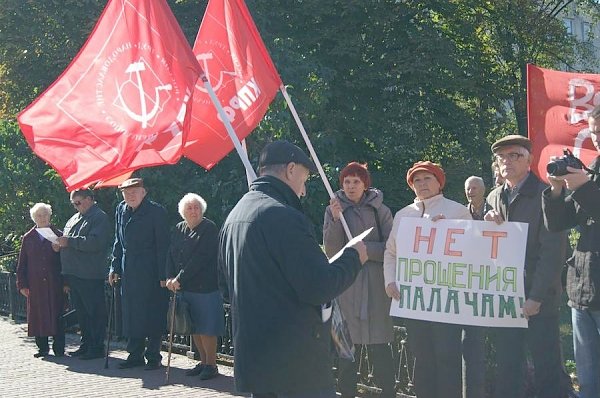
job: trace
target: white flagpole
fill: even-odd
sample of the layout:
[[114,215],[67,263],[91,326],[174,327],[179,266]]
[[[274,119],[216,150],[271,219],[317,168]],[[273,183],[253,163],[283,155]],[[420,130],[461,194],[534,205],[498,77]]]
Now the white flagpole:
[[[248,153],[247,149],[246,140],[245,139],[241,141],[241,143],[242,147],[247,158],[247,153]],[[249,188],[255,178],[253,178],[246,172],[248,186]]]
[[230,122],[211,85],[204,73],[200,78],[203,82],[206,89],[214,105],[217,110],[221,120],[226,128],[232,142],[245,167],[247,178],[253,182],[257,177],[255,172],[251,165],[246,152],[244,150]]
[[[315,151],[303,125],[289,96],[284,85],[280,85],[280,89],[287,103],[299,129],[302,135],[313,160],[318,170],[330,198],[334,198],[335,196],[330,184]],[[340,214],[340,220],[348,239],[349,240],[353,238],[343,214]]]

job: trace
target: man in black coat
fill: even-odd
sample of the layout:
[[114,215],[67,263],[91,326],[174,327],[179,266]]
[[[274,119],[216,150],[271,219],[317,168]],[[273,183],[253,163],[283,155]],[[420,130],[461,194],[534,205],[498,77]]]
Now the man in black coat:
[[[600,205],[600,157],[598,155],[588,170],[568,168],[568,174],[561,176],[547,176],[551,186],[543,192],[543,207],[546,226],[554,232],[570,228],[577,228],[580,233],[573,255],[568,261],[566,284],[568,304],[571,308],[575,357],[580,398],[600,397]],[[588,121],[591,140],[600,156],[600,105],[591,112]]]
[[145,369],[149,370],[158,369],[161,365],[160,345],[165,329],[168,304],[168,292],[166,288],[165,268],[166,256],[169,243],[169,230],[166,210],[160,205],[147,199],[143,179],[133,178],[124,182],[119,186],[125,199],[117,206],[115,218],[116,227],[109,281],[113,286],[120,276],[122,307],[123,335],[128,338],[127,349],[129,353],[127,361],[119,365],[121,369],[147,365]]
[[495,188],[486,198],[492,209],[483,217],[488,221],[492,220],[498,223],[506,221],[528,223],[528,228],[524,276],[526,300],[523,304],[523,314],[528,320],[528,328],[496,328],[493,333],[496,351],[497,371],[494,396],[498,398],[513,397],[518,398],[523,396],[524,376],[523,367],[525,360],[526,347],[530,350],[535,369],[535,380],[536,396],[547,398],[566,398],[563,386],[564,375],[560,347],[559,322],[559,309],[561,298],[561,290],[560,275],[565,256],[566,244],[566,235],[562,232],[550,232],[544,225],[541,203],[541,193],[548,186],[529,171],[532,160],[530,139],[517,135],[510,135],[497,140],[491,147],[505,181],[503,185]]
[[305,194],[305,182],[315,166],[301,149],[286,141],[276,141],[266,146],[260,157],[260,177],[252,183],[250,190],[237,204],[227,218],[220,235],[220,258],[221,276],[226,275],[220,282],[224,297],[232,305],[235,361],[235,386],[241,392],[251,392],[254,397],[335,398],[335,387],[332,373],[330,323],[322,320],[321,305],[336,297],[352,284],[367,257],[365,245],[361,242],[345,250],[339,259],[330,264],[316,241],[312,224],[303,213],[299,198]]

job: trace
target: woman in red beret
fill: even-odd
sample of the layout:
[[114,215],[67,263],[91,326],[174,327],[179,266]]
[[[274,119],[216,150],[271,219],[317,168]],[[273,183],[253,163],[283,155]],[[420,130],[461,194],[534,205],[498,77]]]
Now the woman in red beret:
[[[341,172],[339,179],[341,189],[337,191],[326,210],[323,229],[324,248],[329,257],[333,256],[348,242],[340,220],[340,215],[343,214],[353,237],[372,227],[372,231],[363,241],[367,248],[368,260],[363,266],[355,281],[339,298],[339,305],[347,322],[353,343],[357,345],[367,345],[370,361],[377,384],[382,390],[380,397],[385,398],[395,397],[395,385],[394,368],[390,344],[393,338],[393,326],[389,311],[391,301],[384,292],[382,264],[384,250],[392,225],[392,215],[390,210],[383,202],[383,193],[379,190],[371,187],[371,177],[366,165],[351,161]],[[339,359],[338,388],[343,398],[355,397],[357,381],[357,362]]]
[[[409,347],[416,359],[414,376],[416,395],[420,398],[462,398],[462,350],[461,345],[462,326],[458,325],[410,319],[405,319],[408,335]],[[384,267],[385,289],[388,296],[400,300],[400,293],[396,284],[396,243],[399,221],[404,217],[415,217],[428,218],[434,221],[441,219],[472,219],[468,208],[457,202],[445,198],[442,191],[446,180],[444,171],[438,164],[427,161],[419,161],[408,170],[406,178],[408,184],[416,196],[414,202],[397,212],[394,218],[392,230],[386,244],[384,259]]]

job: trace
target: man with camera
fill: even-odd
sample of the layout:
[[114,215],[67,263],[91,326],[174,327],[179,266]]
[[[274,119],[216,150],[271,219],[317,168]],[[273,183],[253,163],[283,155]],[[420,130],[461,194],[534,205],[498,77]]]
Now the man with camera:
[[588,122],[591,138],[598,155],[588,170],[580,163],[574,162],[567,156],[560,159],[552,158],[548,168],[548,177],[551,187],[543,191],[542,202],[545,224],[550,231],[557,231],[576,227],[580,233],[573,255],[568,261],[566,287],[568,303],[572,310],[573,337],[578,380],[580,388],[580,398],[600,397],[600,205],[600,177],[598,173],[600,169],[600,105],[591,112]]
[[547,186],[530,172],[532,144],[530,140],[520,135],[509,135],[496,141],[491,148],[505,182],[491,191],[487,198],[487,203],[494,209],[487,212],[484,218],[487,221],[494,221],[499,224],[506,221],[522,222],[528,224],[524,279],[526,300],[523,304],[523,314],[528,320],[528,328],[498,328],[491,332],[496,350],[497,372],[494,398],[523,397],[524,377],[523,367],[527,347],[531,353],[535,369],[535,382],[536,396],[546,398],[563,398],[568,395],[562,386],[563,374],[559,330],[559,309],[561,298],[561,288],[560,275],[564,259],[566,244],[566,234],[562,232],[551,232],[544,225],[541,203],[541,194]]

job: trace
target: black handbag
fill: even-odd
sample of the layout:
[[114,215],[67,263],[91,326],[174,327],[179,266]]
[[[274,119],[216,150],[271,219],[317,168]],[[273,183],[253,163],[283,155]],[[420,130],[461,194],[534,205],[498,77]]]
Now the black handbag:
[[175,305],[174,314],[173,333],[184,336],[193,334],[193,326],[188,302],[181,299],[180,295],[171,296],[171,306],[167,315],[167,330],[171,330],[173,311],[173,305]]

